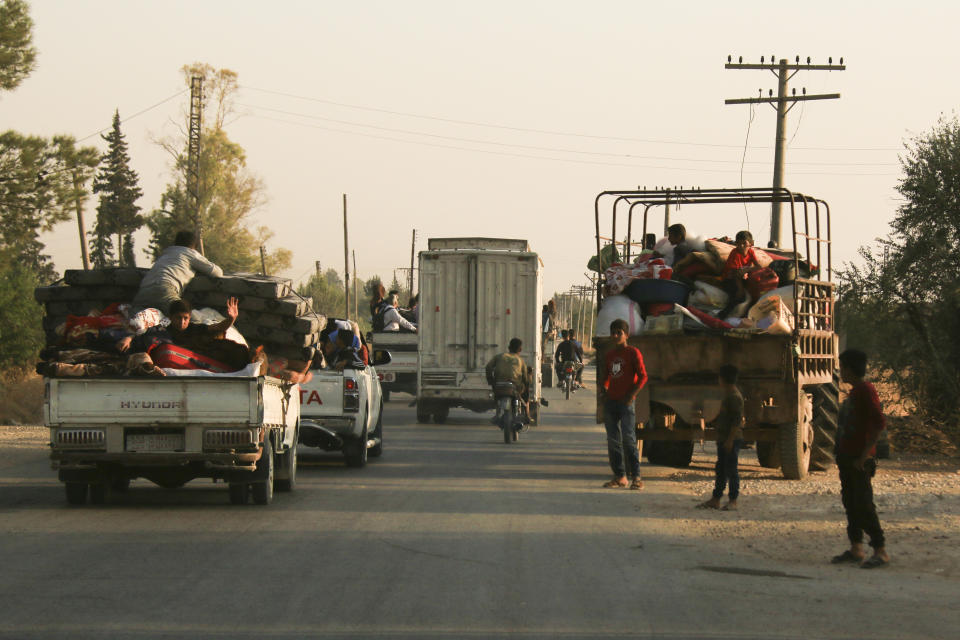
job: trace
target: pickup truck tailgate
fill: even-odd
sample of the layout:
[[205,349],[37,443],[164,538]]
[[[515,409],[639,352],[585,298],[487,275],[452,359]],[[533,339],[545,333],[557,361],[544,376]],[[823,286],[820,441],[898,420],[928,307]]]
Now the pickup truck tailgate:
[[257,378],[196,378],[48,379],[46,384],[45,421],[48,426],[64,424],[97,424],[154,425],[174,423],[186,425],[191,423],[214,424],[258,424],[264,419],[260,414],[260,396]]
[[300,394],[301,416],[307,418],[314,416],[339,416],[343,414],[343,396],[344,376],[340,373],[332,373],[314,369],[314,376],[309,382],[300,385]]

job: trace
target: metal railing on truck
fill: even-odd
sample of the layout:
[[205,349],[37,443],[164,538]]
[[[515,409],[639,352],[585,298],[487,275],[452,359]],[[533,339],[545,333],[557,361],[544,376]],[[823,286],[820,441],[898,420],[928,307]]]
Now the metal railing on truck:
[[[671,205],[788,203],[791,221],[792,257],[796,274],[800,274],[801,259],[813,270],[814,266],[820,279],[796,277],[794,281],[794,322],[793,338],[799,347],[798,372],[799,377],[819,377],[831,375],[835,368],[835,311],[833,301],[831,225],[829,205],[823,200],[785,189],[767,187],[730,189],[674,189],[603,191],[595,197],[596,251],[598,265],[602,270],[600,204],[604,197],[612,196],[610,236],[616,247],[618,208],[624,202],[627,206],[627,233],[622,260],[625,265],[630,262],[633,243],[632,234],[634,211],[638,206],[643,208],[643,237],[646,237],[651,209],[662,206],[667,213]],[[597,284],[597,296],[601,300],[606,281],[605,272],[601,271]],[[668,213],[665,217],[664,234],[671,221]],[[798,208],[802,213],[802,225],[798,229]],[[780,239],[771,239],[778,245]],[[824,281],[824,258],[826,262]]]

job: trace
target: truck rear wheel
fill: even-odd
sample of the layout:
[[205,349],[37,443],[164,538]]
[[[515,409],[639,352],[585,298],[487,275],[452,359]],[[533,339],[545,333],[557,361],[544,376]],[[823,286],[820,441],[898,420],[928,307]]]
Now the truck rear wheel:
[[293,444],[285,453],[276,455],[276,472],[274,485],[275,491],[290,492],[294,490],[296,486],[297,462],[297,438],[294,438]]
[[781,460],[781,467],[784,477],[788,479],[805,479],[808,473],[813,442],[812,411],[812,402],[804,391],[800,390],[798,401],[797,418],[795,422],[779,425],[779,449]]
[[368,438],[368,432],[365,426],[360,437],[351,440],[344,444],[343,452],[347,466],[360,468],[365,466],[367,462],[368,456],[367,442]]
[[416,406],[417,422],[421,424],[426,424],[430,422],[430,415],[429,408],[425,403],[418,400]]
[[368,455],[371,457],[381,457],[383,450],[383,402],[381,402],[376,425],[372,437],[377,443],[369,449]]
[[756,451],[759,464],[765,468],[779,469],[781,465],[780,454],[777,442],[756,442]]
[[684,468],[689,466],[692,460],[694,445],[693,441],[675,440],[644,440],[643,448],[644,454],[651,464]]
[[89,499],[91,504],[103,505],[107,502],[109,488],[107,484],[103,483],[91,483],[89,486]]
[[264,438],[262,454],[257,463],[256,475],[259,481],[252,483],[251,492],[254,503],[260,505],[268,505],[272,502],[274,493],[275,470],[272,443],[269,434],[265,434]]
[[813,389],[813,413],[812,417],[813,437],[813,444],[811,454],[810,469],[821,471],[829,469],[834,461],[833,451],[838,427],[839,403],[839,395],[838,376],[834,373],[834,380],[829,383],[818,385]]
[[65,491],[68,504],[75,505],[82,505],[86,503],[88,494],[88,486],[86,483],[74,482],[67,482],[65,485]]
[[448,405],[442,405],[435,408],[433,414],[433,419],[436,424],[444,424],[448,418],[450,409]]
[[249,484],[245,482],[231,482],[229,485],[229,499],[231,504],[238,505],[247,505],[249,498]]

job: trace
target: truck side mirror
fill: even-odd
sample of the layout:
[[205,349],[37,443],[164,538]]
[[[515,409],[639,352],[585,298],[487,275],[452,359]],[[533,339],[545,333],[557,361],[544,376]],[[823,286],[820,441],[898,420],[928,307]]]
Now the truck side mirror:
[[392,356],[389,351],[385,350],[374,350],[373,361],[373,366],[378,366],[390,364],[392,361]]

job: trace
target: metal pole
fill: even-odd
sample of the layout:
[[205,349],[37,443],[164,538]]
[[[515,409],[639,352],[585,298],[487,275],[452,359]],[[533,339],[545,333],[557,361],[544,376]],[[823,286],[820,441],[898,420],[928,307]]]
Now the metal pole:
[[195,219],[197,242],[197,247],[200,253],[204,255],[203,229],[201,209],[200,162],[203,101],[203,78],[199,76],[191,76],[190,110],[188,128],[187,192],[189,198],[192,198],[192,206]]
[[668,229],[670,225],[670,190],[669,187],[666,191],[665,216],[664,219],[664,236],[668,235]]
[[411,254],[410,259],[409,288],[409,297],[414,296],[414,268],[415,252],[416,232],[415,228],[412,232]]
[[347,194],[343,194],[343,219],[344,241],[344,255],[345,277],[345,316],[348,320],[350,316],[350,282],[349,259],[349,253],[347,215]]
[[355,251],[351,251],[353,263],[354,287],[354,301],[354,318],[359,320],[358,301],[359,296],[358,293],[358,281],[357,272]]
[[81,195],[82,193],[82,186],[79,182],[77,172],[74,170],[73,179],[74,193],[75,199],[81,249],[82,262],[84,270],[89,270],[90,266],[88,248],[86,242],[83,206]]
[[263,245],[260,245],[259,249],[261,260],[261,267],[263,276],[267,274],[265,263],[265,249]]
[[[786,143],[787,88],[788,74],[786,59],[781,59],[779,63],[778,76],[778,90],[775,151],[773,181],[773,188],[776,190],[784,187],[784,159]],[[780,247],[781,239],[781,202],[775,200],[771,205],[770,240],[776,247]]]
[[595,320],[595,315],[594,311],[595,305],[595,297],[596,293],[595,278],[591,277],[591,287],[590,320],[590,333],[591,338],[594,334],[595,330],[594,324]]

